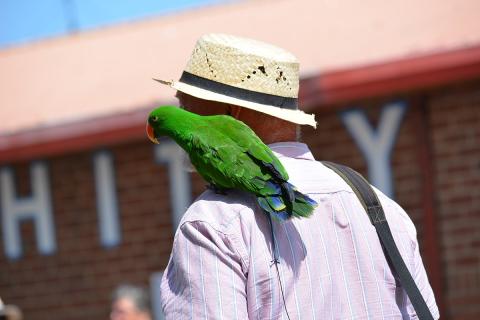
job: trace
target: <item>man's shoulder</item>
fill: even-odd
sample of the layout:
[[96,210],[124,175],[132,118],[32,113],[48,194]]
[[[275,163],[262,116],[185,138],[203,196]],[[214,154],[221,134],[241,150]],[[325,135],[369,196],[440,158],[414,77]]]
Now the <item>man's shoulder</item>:
[[296,186],[301,192],[311,194],[332,193],[342,191],[347,191],[351,190],[348,184],[336,173],[324,165],[322,161],[305,159],[289,158],[285,157],[280,159],[287,171],[290,177],[289,182]]
[[254,213],[258,208],[256,204],[255,197],[249,193],[237,190],[229,190],[224,194],[218,194],[208,189],[200,195],[190,206],[185,213],[180,224],[196,222],[206,223],[219,231],[225,232],[235,223],[243,223],[253,217]]
[[406,211],[394,200],[386,195],[381,191],[372,185],[372,187],[379,199],[386,216],[388,222],[391,229],[402,231],[406,231],[410,236],[411,240],[415,241],[417,232],[414,224],[412,220]]

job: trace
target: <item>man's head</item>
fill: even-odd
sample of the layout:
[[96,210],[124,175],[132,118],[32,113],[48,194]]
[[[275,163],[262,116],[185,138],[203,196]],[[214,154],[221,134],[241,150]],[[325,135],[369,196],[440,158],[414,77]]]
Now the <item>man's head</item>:
[[264,143],[268,144],[276,142],[289,141],[296,141],[299,137],[299,125],[262,113],[246,108],[241,107],[236,105],[223,103],[214,101],[210,101],[194,97],[179,91],[177,91],[176,97],[178,98],[180,105],[189,111],[202,115],[229,115],[245,123],[261,138]]
[[[269,140],[281,141],[290,136],[290,132],[296,132],[296,124],[316,125],[313,115],[306,114],[298,110],[299,66],[298,62],[292,54],[280,48],[258,41],[221,34],[208,34],[200,38],[197,42],[190,59],[179,81],[163,82],[178,90],[179,103],[189,110],[201,114],[229,114],[246,123],[264,139],[267,137],[262,133],[268,133]],[[278,136],[273,137],[274,133]]]
[[114,290],[112,298],[112,304],[110,316],[110,320],[151,320],[149,297],[147,293],[143,288],[131,285],[121,285]]

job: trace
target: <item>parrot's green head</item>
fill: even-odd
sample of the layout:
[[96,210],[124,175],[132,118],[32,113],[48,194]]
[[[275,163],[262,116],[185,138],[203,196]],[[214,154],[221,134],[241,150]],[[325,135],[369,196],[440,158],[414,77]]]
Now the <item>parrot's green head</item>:
[[146,128],[148,138],[154,143],[159,144],[158,137],[167,135],[171,136],[174,131],[179,129],[177,128],[181,125],[184,119],[189,117],[190,113],[184,110],[179,107],[173,106],[161,106],[151,111],[148,117]]

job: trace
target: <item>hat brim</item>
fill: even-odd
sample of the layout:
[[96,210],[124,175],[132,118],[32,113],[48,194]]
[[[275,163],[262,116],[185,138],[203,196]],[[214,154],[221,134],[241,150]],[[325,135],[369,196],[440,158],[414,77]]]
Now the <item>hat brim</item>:
[[217,93],[178,81],[167,81],[159,80],[160,83],[167,85],[179,91],[201,99],[236,105],[260,112],[291,122],[302,125],[309,125],[316,128],[315,116],[312,114],[307,114],[300,110],[284,109],[278,107],[256,103],[240,99]]

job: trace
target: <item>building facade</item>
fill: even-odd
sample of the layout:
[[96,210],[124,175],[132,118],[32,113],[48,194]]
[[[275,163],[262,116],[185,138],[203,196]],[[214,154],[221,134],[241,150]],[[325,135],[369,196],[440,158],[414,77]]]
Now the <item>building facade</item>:
[[[212,30],[193,18],[209,20],[212,25],[235,15],[254,16],[259,8],[268,6],[281,17],[288,16],[291,4],[286,0],[273,7],[268,1],[231,4],[149,21],[78,35],[0,51],[0,66],[9,72],[0,77],[3,89],[0,100],[5,125],[0,134],[0,295],[4,302],[19,305],[27,319],[105,319],[109,314],[111,290],[118,284],[127,282],[144,285],[151,289],[156,317],[162,319],[158,307],[158,280],[168,261],[175,229],[187,205],[204,190],[204,182],[197,174],[184,172],[182,164],[183,155],[173,141],[165,140],[155,147],[145,136],[145,118],[152,107],[173,101],[173,92],[162,92],[156,99],[153,84],[122,82],[120,77],[142,78],[147,70],[180,73],[197,35]],[[326,62],[320,59],[318,71],[307,53],[313,42],[302,47],[299,41],[290,50],[297,48],[307,61],[301,82],[300,103],[306,111],[315,113],[318,124],[317,130],[305,128],[301,136],[318,160],[329,160],[351,166],[369,178],[373,184],[392,197],[407,211],[416,225],[423,258],[444,319],[479,319],[480,312],[480,159],[480,49],[470,37],[467,45],[453,45],[444,50],[436,48],[417,54],[376,57],[360,64],[325,67]],[[159,54],[163,41],[168,41],[170,48],[185,46],[177,60],[153,63],[146,58],[145,65],[128,59]],[[257,36],[266,40],[274,41],[277,33],[270,30]],[[18,73],[32,71],[22,90]],[[471,2],[463,1],[457,12],[471,8]],[[105,49],[109,47],[126,49],[115,55]],[[311,21],[301,27],[307,39]],[[225,32],[245,32],[230,25]],[[467,31],[446,37],[458,40]],[[266,23],[253,19],[253,29]],[[436,9],[441,16],[451,8]],[[463,16],[452,16],[452,25],[455,19],[469,20]],[[162,44],[153,44],[158,33]],[[314,3],[305,0],[306,11]],[[196,23],[200,26],[193,32],[190,27]],[[128,43],[118,44],[124,36]],[[54,67],[56,59],[62,70]],[[255,37],[255,31],[244,35]],[[46,84],[51,76],[53,85]]]

